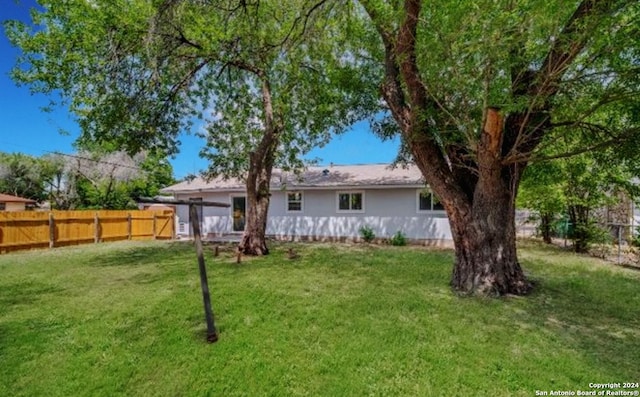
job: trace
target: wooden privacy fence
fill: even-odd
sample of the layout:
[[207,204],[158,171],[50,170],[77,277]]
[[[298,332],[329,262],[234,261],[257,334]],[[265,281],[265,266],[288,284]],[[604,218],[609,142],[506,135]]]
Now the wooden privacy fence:
[[13,212],[0,212],[0,253],[36,248],[57,247],[61,246],[121,240],[169,239],[174,238],[174,213],[170,211],[150,211],[146,210],[134,211],[86,211],[62,211],[40,212],[29,211]]

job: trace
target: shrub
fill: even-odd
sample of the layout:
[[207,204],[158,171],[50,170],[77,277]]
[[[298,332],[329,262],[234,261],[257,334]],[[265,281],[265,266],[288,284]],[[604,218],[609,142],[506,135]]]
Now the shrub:
[[593,220],[589,220],[586,224],[582,223],[575,225],[573,231],[573,235],[570,235],[573,241],[575,252],[587,253],[592,245],[610,245],[612,242],[612,237],[609,231],[601,227],[595,222]]
[[401,231],[397,231],[394,235],[390,240],[390,244],[394,246],[405,246],[407,243],[406,237]]
[[360,227],[359,232],[363,240],[364,241],[368,243],[372,242],[375,238],[375,233],[374,233],[372,228],[368,226],[364,226]]

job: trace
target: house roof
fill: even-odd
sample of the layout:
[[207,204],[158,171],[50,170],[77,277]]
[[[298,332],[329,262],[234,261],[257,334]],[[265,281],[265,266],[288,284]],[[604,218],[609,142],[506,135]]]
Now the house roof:
[[[334,165],[322,167],[308,167],[299,175],[276,169],[272,170],[271,189],[286,189],[290,190],[303,189],[364,188],[381,188],[407,186],[414,187],[420,187],[426,185],[418,168],[414,166],[409,166],[405,168],[398,166],[394,168],[389,164],[368,164],[364,165]],[[185,181],[162,189],[162,193],[181,193],[215,191],[245,191],[245,185],[242,180],[234,178],[227,179],[217,178],[207,181],[200,176],[190,181]]]
[[20,197],[7,194],[0,193],[0,202],[13,202],[32,203],[36,203],[36,201],[34,200]]

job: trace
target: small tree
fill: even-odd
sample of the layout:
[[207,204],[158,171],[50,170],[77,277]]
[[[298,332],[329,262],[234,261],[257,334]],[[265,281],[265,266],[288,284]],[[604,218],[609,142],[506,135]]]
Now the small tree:
[[563,174],[561,165],[557,162],[542,162],[529,167],[524,174],[521,186],[521,190],[518,196],[518,206],[535,211],[538,215],[540,223],[539,228],[544,242],[550,244],[552,241],[554,222],[558,216],[566,211],[567,206],[567,202],[565,194],[565,179]]
[[640,192],[633,181],[640,175],[636,166],[637,154],[630,157],[615,148],[593,153],[584,153],[568,158],[557,159],[552,162],[538,163],[528,168],[523,180],[519,205],[536,210],[541,214],[541,228],[547,228],[547,234],[551,232],[551,223],[545,220],[545,215],[552,219],[556,215],[565,213],[571,226],[569,236],[576,252],[587,252],[592,243],[602,241],[603,231],[601,225],[605,220],[596,218],[596,212],[619,202],[620,197],[637,198]]

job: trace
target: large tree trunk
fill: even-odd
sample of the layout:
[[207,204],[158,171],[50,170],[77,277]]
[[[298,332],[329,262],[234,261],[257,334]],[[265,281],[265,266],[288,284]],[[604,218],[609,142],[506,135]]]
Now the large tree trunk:
[[442,194],[449,197],[444,202],[448,214],[455,247],[455,261],[452,280],[452,286],[458,293],[474,295],[498,295],[511,294],[522,295],[531,291],[531,284],[527,280],[517,259],[515,231],[515,198],[523,168],[517,165],[504,166],[501,162],[500,154],[504,128],[502,115],[495,109],[488,109],[485,125],[477,150],[478,173],[472,196],[467,197],[450,188]]
[[270,196],[270,182],[275,159],[275,153],[283,126],[281,120],[276,118],[273,106],[271,89],[268,76],[261,70],[244,65],[244,67],[257,75],[262,83],[262,96],[264,119],[264,133],[254,152],[250,152],[250,163],[246,183],[247,196],[246,207],[246,220],[244,233],[237,251],[247,255],[267,255],[269,251],[266,244],[266,229]]
[[[452,279],[452,287],[457,292],[466,295],[481,295],[498,296],[507,294],[524,295],[530,291],[532,286],[525,276],[517,258],[515,235],[506,229],[496,225],[485,226],[481,233],[476,227],[468,225],[452,224],[455,246],[455,261]],[[488,212],[497,212],[494,208]]]
[[267,255],[269,252],[266,242],[266,229],[268,210],[270,199],[270,192],[269,188],[271,176],[272,166],[264,166],[264,161],[261,160],[256,153],[252,153],[252,166],[248,174],[246,185],[247,190],[246,213],[246,220],[244,233],[241,241],[238,247],[239,251],[246,255]]
[[452,278],[452,287],[456,292],[467,295],[486,295],[497,296],[507,294],[523,295],[531,291],[531,284],[527,280],[517,259],[514,214],[514,199],[511,198],[509,190],[499,185],[480,184],[476,189],[476,197],[469,213],[463,214],[452,208],[449,217],[455,248],[455,261]]
[[[455,130],[458,122],[451,122],[451,109],[447,105],[447,99],[423,79],[424,73],[419,69],[416,43],[421,32],[418,28],[422,6],[422,0],[405,0],[402,19],[397,26],[389,22],[383,7],[373,5],[381,3],[360,0],[377,29],[384,46],[384,78],[380,91],[426,181],[442,201],[449,217],[456,253],[452,284],[455,290],[467,294],[526,294],[531,288],[517,260],[515,238],[515,200],[521,175],[533,152],[551,127],[549,114],[565,73],[586,45],[595,22],[588,20],[595,15],[605,15],[615,10],[617,2],[583,0],[566,23],[537,69],[531,69],[536,61],[523,58],[510,69],[514,103],[529,103],[526,110],[507,114],[505,122],[499,110],[487,108],[480,135],[469,132],[463,137],[448,131]],[[429,63],[429,50],[419,56]],[[515,40],[512,52],[519,53],[519,43]],[[488,67],[489,75],[496,71]],[[488,95],[485,99],[488,107],[490,103]]]

